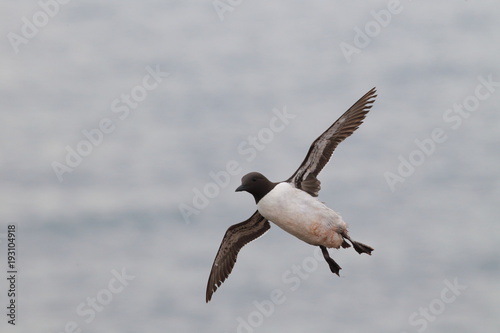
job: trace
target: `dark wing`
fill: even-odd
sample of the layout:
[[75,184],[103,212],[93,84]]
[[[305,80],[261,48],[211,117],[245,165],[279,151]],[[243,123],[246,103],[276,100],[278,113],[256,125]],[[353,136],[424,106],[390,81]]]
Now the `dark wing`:
[[286,182],[292,183],[296,188],[304,190],[313,196],[317,196],[320,189],[320,182],[316,177],[329,160],[338,144],[348,137],[362,124],[363,120],[375,101],[376,93],[376,88],[373,88],[361,98],[353,105],[330,127],[313,142],[304,160],[298,169]]
[[230,226],[224,236],[221,244],[213,263],[207,286],[206,295],[206,302],[209,302],[213,294],[229,275],[233,268],[237,258],[238,253],[243,246],[261,236],[270,229],[270,224],[257,210],[250,218],[243,222]]

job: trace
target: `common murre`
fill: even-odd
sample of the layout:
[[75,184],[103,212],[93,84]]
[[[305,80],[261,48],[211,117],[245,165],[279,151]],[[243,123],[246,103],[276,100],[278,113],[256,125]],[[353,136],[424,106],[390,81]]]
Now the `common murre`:
[[373,88],[348,109],[341,117],[313,142],[304,160],[295,173],[285,181],[275,183],[270,181],[263,175],[257,172],[251,172],[242,177],[242,183],[235,191],[246,191],[253,195],[257,205],[257,211],[247,220],[229,227],[225,234],[212,266],[206,290],[206,302],[209,302],[213,294],[229,275],[234,267],[238,253],[243,246],[266,233],[270,227],[269,220],[284,230],[311,245],[319,246],[332,272],[338,275],[341,268],[329,255],[327,248],[347,248],[351,246],[346,240],[350,242],[358,253],[366,253],[370,255],[373,250],[370,246],[354,241],[349,237],[347,224],[343,220],[341,216],[321,202],[316,198],[320,189],[320,182],[316,177],[329,160],[338,144],[353,133],[361,124],[376,98],[376,88]]

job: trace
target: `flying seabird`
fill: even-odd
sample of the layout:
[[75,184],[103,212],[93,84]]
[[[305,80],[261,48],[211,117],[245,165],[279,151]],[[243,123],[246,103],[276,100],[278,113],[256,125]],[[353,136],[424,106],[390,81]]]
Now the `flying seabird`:
[[320,189],[320,182],[316,177],[329,160],[338,144],[348,137],[360,126],[375,100],[377,88],[373,88],[348,109],[340,118],[313,142],[303,162],[294,174],[284,182],[272,182],[263,175],[257,172],[251,172],[242,177],[242,184],[235,190],[249,192],[254,198],[257,205],[257,211],[247,220],[229,227],[225,234],[212,266],[206,290],[206,302],[209,302],[213,294],[229,275],[234,267],[238,253],[243,246],[266,233],[270,227],[269,220],[287,232],[307,243],[321,248],[322,253],[332,272],[338,275],[341,268],[329,255],[327,248],[347,248],[351,246],[346,240],[348,240],[359,254],[365,253],[371,255],[373,248],[367,245],[352,240],[349,235],[347,225],[343,220],[341,216],[316,198]]

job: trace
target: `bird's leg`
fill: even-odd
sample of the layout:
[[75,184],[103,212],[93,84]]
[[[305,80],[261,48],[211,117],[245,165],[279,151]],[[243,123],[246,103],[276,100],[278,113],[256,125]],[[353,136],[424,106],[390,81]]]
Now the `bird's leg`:
[[343,249],[344,248],[348,248],[352,246],[344,240],[346,239],[344,239],[341,245]]
[[374,249],[371,247],[362,243],[358,242],[352,240],[346,232],[345,231],[342,235],[343,237],[351,242],[355,250],[360,254],[365,253],[369,255],[371,255],[371,253]]
[[327,250],[325,246],[320,245],[321,250],[325,259],[329,265],[331,272],[340,276],[339,273],[339,272],[341,268],[329,255],[328,251]]

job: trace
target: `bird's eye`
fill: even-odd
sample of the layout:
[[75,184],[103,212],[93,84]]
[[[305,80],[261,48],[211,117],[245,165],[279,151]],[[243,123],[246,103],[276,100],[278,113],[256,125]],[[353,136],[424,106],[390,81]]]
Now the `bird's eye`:
[[254,177],[253,179],[252,177],[252,181],[255,182],[258,180]]

